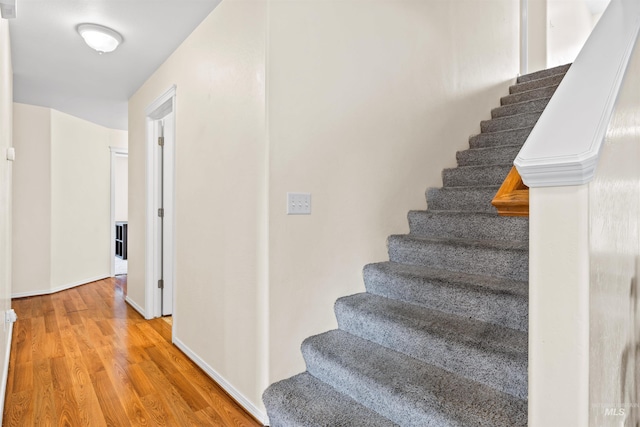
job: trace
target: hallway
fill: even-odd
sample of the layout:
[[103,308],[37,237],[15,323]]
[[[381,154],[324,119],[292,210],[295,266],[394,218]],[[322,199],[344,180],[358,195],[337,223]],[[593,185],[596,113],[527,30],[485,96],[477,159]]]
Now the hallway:
[[260,425],[248,415],[218,386],[171,343],[171,326],[162,319],[145,320],[125,303],[123,289],[127,287],[125,277],[105,279],[54,294],[13,300],[12,304],[18,316],[14,328],[3,426],[55,425],[60,426],[127,426],[131,425],[186,426],[256,426]]

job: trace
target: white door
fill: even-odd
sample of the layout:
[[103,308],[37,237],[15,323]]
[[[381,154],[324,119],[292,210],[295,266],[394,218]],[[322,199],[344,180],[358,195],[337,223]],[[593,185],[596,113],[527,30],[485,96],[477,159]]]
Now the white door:
[[175,177],[175,85],[145,109],[147,117],[147,182],[146,266],[145,278],[145,315],[147,319],[174,314],[173,299],[176,284],[175,279],[175,206],[174,197]]
[[163,175],[161,178],[162,193],[161,197],[163,213],[161,220],[162,228],[161,232],[162,238],[162,248],[161,259],[163,287],[160,289],[161,293],[161,314],[165,316],[173,314],[173,299],[174,277],[173,264],[174,238],[173,231],[174,217],[174,205],[173,201],[174,187],[174,170],[173,166],[175,147],[173,111],[160,120],[161,130],[164,142],[163,146],[159,146],[163,153],[161,157],[163,164],[161,169]]
[[174,146],[173,111],[154,122],[154,130],[156,143],[154,156],[156,176],[155,197],[155,204],[157,212],[157,217],[155,223],[156,240],[155,251],[155,273],[157,285],[156,300],[159,304],[157,313],[162,316],[172,315],[173,309],[173,293],[174,277],[172,257],[173,246],[173,222],[174,218],[173,199],[173,154]]

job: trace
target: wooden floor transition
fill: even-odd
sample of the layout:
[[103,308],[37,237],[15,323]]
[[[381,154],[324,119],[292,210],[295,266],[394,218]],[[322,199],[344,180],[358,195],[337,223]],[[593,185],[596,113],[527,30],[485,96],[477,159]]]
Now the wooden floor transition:
[[212,380],[171,343],[171,325],[162,319],[147,321],[125,303],[123,291],[126,286],[126,278],[120,277],[98,281],[54,294],[13,300],[12,304],[18,316],[14,329],[4,414],[4,426],[221,426],[260,426]]

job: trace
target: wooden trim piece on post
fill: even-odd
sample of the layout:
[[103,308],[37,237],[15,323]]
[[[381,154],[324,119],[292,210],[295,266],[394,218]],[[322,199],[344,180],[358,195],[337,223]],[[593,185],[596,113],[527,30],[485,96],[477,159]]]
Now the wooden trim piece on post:
[[529,216],[529,188],[523,182],[516,168],[512,168],[492,201],[492,205],[496,207],[500,216]]

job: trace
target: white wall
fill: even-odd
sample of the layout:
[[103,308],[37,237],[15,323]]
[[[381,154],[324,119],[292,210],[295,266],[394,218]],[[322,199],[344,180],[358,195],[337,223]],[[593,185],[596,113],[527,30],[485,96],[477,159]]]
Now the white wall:
[[553,0],[528,0],[527,17],[528,41],[528,73],[546,69],[547,67],[548,16],[547,3]]
[[590,258],[590,400],[590,427],[604,427],[624,425],[637,425],[640,421],[640,282],[640,172],[638,168],[640,157],[640,50],[636,48],[621,91],[601,152],[595,177],[589,187],[590,202],[589,206],[590,226],[589,246]]
[[[335,327],[332,303],[340,296],[364,290],[361,273],[364,264],[386,259],[385,241],[388,234],[407,232],[407,210],[425,208],[425,188],[441,185],[441,168],[455,165],[455,151],[468,147],[468,139],[506,91],[518,71],[518,5],[511,0],[438,2],[328,2],[228,0],[220,4],[129,101],[129,219],[130,231],[128,295],[138,306],[145,306],[145,108],[176,83],[176,201],[177,277],[174,339],[220,376],[259,413],[262,406],[260,395],[268,384],[305,369],[299,348],[304,337]],[[284,215],[286,191],[310,191],[313,195],[313,215],[293,217]]]
[[[11,270],[12,260],[11,247],[12,235],[11,231],[12,217],[12,200],[11,196],[12,170],[12,164],[6,158],[6,149],[12,146],[12,96],[13,90],[11,57],[8,22],[0,18],[0,315],[4,316],[5,312],[10,309],[11,283]],[[1,424],[4,404],[9,357],[9,349],[11,338],[10,333],[11,329],[4,326],[0,332],[0,370],[2,378],[0,397],[0,422]]]
[[15,103],[14,138],[17,150],[25,155],[16,157],[14,191],[17,196],[13,212],[15,219],[13,226],[16,237],[13,247],[14,286],[12,295],[19,296],[47,293],[109,276],[111,259],[110,252],[110,146],[127,147],[126,132],[106,128],[51,109]]
[[528,47],[528,72],[533,72],[573,62],[599,19],[608,0],[528,0],[527,5]]
[[548,0],[547,8],[548,30],[547,39],[547,67],[552,67],[569,63],[574,61],[590,34],[597,20],[590,11],[585,0]]
[[259,367],[266,353],[259,346],[259,336],[264,320],[259,315],[261,276],[260,268],[267,253],[259,248],[264,231],[264,194],[266,186],[265,163],[266,138],[265,131],[265,70],[266,2],[226,0],[217,7],[159,69],[131,98],[129,104],[129,236],[128,297],[141,307],[145,307],[144,278],[145,263],[145,108],[161,95],[173,84],[177,84],[176,107],[176,232],[177,255],[174,315],[174,338],[227,381],[252,405],[261,406],[260,397],[264,381]]
[[[424,193],[427,187],[440,187],[442,168],[455,166],[455,151],[468,148],[468,136],[479,132],[479,120],[489,118],[490,109],[497,106],[518,72],[519,7],[516,1],[381,2],[333,1],[275,1],[270,2],[268,63],[269,159],[269,295],[269,381],[277,381],[305,369],[299,346],[305,337],[337,327],[332,305],[338,297],[363,291],[362,268],[366,263],[387,260],[386,239],[389,234],[408,232],[407,211],[426,208]],[[311,191],[313,211],[311,216],[285,216],[287,191]]]
[[51,140],[52,144],[51,153],[51,232],[51,287],[55,289],[73,284],[79,284],[109,276],[112,259],[110,252],[110,156],[111,134],[123,132],[109,129],[52,109]]
[[127,221],[128,217],[128,156],[115,156],[114,174],[115,184],[115,192],[114,209],[115,221]]
[[23,104],[15,103],[13,119],[13,143],[18,153],[14,164],[13,195],[13,282],[12,293],[17,294],[29,293],[34,290],[50,288],[51,279],[51,109]]

